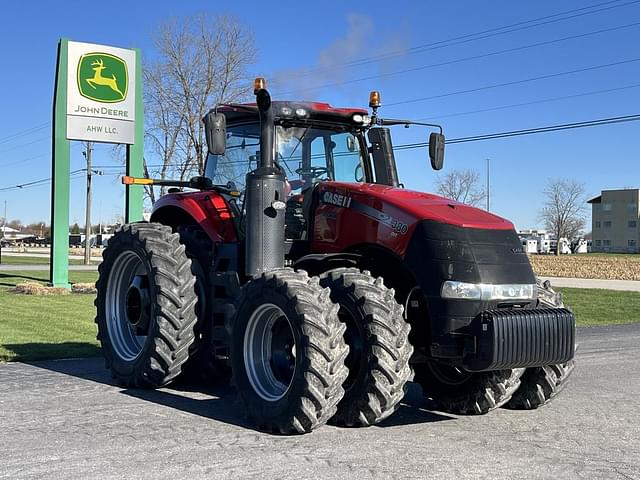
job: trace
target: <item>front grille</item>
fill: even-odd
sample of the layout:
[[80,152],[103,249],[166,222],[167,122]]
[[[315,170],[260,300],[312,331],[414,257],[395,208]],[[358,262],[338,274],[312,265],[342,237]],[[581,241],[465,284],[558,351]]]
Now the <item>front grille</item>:
[[496,310],[485,311],[474,320],[472,329],[475,337],[475,348],[464,357],[464,367],[471,371],[492,370],[538,366],[562,363],[573,358],[575,349],[575,317],[569,310],[562,308],[550,308],[546,309],[530,309]]

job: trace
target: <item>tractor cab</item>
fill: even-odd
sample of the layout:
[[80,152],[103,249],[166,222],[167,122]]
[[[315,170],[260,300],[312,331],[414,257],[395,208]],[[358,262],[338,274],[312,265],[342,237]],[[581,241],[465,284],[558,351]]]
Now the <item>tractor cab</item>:
[[[366,109],[336,109],[325,103],[309,103],[273,101],[274,121],[273,164],[284,177],[284,201],[286,205],[286,239],[291,240],[304,239],[309,221],[309,213],[314,189],[320,182],[375,183],[376,177],[372,166],[364,133],[370,122]],[[257,168],[260,160],[260,142],[261,128],[256,105],[227,105],[216,110],[226,118],[226,134],[224,151],[208,155],[205,167],[205,176],[218,185],[225,185],[240,193],[239,208],[245,210],[246,206],[243,200],[247,173]]]
[[[326,103],[277,101],[272,102],[274,138],[273,145],[273,164],[284,177],[284,201],[286,205],[286,240],[304,239],[308,236],[307,226],[311,224],[310,214],[315,188],[321,182],[334,182],[354,184],[376,184],[400,187],[389,129],[382,125],[407,124],[411,122],[382,120],[376,116],[380,102],[379,92],[372,92],[370,99],[373,114],[362,108],[335,108]],[[247,173],[257,168],[261,157],[260,148],[261,126],[258,107],[254,104],[229,104],[219,106],[204,119],[208,126],[220,126],[220,117],[225,128],[219,128],[216,134],[209,132],[210,143],[218,143],[222,147],[216,152],[210,147],[204,174],[214,185],[227,185],[230,189],[240,192],[239,209],[246,210],[243,200]],[[440,134],[430,138],[432,165],[437,169],[441,168],[444,137]]]
[[[296,195],[322,181],[361,182],[374,183],[375,178],[371,165],[364,133],[370,121],[365,109],[336,109],[325,103],[298,103],[273,101],[275,130],[274,151],[274,163],[282,172],[286,179],[287,196]],[[253,105],[230,105],[217,108],[217,112],[226,117],[226,145],[223,153],[208,155],[204,174],[216,184],[233,183],[239,191],[243,191],[247,172],[257,167],[260,157],[260,125],[257,108]]]

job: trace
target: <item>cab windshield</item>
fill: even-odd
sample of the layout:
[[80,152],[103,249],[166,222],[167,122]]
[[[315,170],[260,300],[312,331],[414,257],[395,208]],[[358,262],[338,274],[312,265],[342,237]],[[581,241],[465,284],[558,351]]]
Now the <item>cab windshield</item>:
[[[352,132],[341,130],[334,130],[309,126],[276,126],[274,161],[285,175],[288,183],[287,188],[290,194],[298,193],[320,181],[327,180],[346,182],[361,182],[365,180],[365,173],[358,137]],[[244,191],[245,175],[257,167],[260,157],[259,143],[260,127],[258,123],[230,126],[227,130],[227,143],[224,155],[210,155],[207,161],[205,173],[216,184],[225,184],[232,183],[237,190]]]

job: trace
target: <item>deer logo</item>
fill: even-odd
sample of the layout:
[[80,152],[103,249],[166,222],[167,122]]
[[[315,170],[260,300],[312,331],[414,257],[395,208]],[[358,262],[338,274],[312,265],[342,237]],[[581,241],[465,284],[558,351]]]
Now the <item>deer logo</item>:
[[78,76],[77,81],[79,90],[81,95],[92,100],[105,103],[111,103],[123,101],[127,95],[128,79],[127,64],[121,59],[113,55],[105,53],[90,53],[82,56],[78,64]]
[[124,99],[124,94],[120,90],[117,85],[117,79],[114,73],[111,78],[102,76],[102,72],[105,68],[103,59],[99,59],[91,63],[92,69],[95,73],[93,77],[85,80],[92,87],[96,90],[96,85],[103,85],[108,87],[112,90],[120,94],[121,98]]

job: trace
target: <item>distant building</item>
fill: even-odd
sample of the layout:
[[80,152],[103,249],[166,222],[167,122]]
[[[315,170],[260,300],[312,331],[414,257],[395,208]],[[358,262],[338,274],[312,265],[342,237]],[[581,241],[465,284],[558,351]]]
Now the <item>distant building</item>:
[[622,252],[636,253],[640,252],[640,215],[639,211],[640,195],[640,189],[625,189],[621,190],[603,190],[600,195],[588,201],[592,208],[592,252]]

